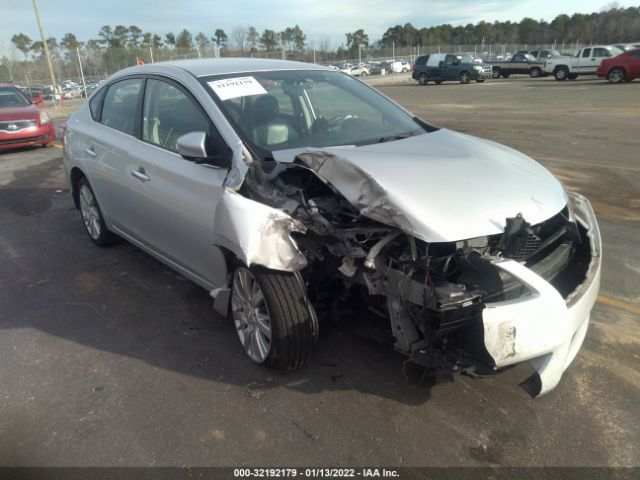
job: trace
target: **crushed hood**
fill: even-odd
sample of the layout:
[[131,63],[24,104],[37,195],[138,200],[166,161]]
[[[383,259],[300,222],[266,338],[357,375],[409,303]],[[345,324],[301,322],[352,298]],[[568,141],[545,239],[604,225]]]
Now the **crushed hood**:
[[273,152],[278,161],[299,161],[315,171],[319,176],[332,185],[355,207],[365,216],[399,228],[428,242],[455,241],[503,232],[508,217],[513,217],[520,213],[531,224],[537,224],[558,213],[567,204],[563,186],[545,168],[527,156],[507,147],[482,139],[444,129],[395,141],[356,147],[328,147],[319,149]]

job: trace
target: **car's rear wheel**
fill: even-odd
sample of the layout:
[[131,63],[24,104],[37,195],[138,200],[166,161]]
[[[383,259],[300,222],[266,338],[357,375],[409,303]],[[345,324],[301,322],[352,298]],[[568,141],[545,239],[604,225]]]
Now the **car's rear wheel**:
[[569,78],[569,71],[567,67],[559,67],[554,71],[554,76],[555,80],[559,81],[563,81]]
[[440,85],[442,82],[442,80],[437,80],[434,82],[438,85]]
[[428,83],[428,78],[426,74],[424,73],[423,73],[419,75],[418,80],[419,85],[427,85]]
[[464,71],[460,73],[459,80],[461,84],[468,84],[470,81],[470,76],[469,72],[465,71]]
[[501,76],[501,69],[497,67],[492,70],[492,78],[497,79]]
[[117,242],[118,237],[109,230],[106,225],[96,198],[94,193],[86,178],[82,177],[78,183],[78,197],[81,214],[85,228],[89,236],[94,243],[99,246],[104,247],[112,245]]
[[540,77],[542,73],[541,69],[537,67],[533,67],[530,71],[530,77],[533,78],[538,78]]
[[626,76],[624,70],[621,68],[617,67],[610,70],[607,77],[610,83],[620,83],[624,81]]
[[274,271],[262,268],[249,268],[240,265],[234,272],[232,280],[231,309],[233,320],[242,346],[251,360],[268,368],[284,373],[297,370],[304,365],[314,345],[317,334],[317,321],[307,300],[305,287],[300,276],[289,272]]

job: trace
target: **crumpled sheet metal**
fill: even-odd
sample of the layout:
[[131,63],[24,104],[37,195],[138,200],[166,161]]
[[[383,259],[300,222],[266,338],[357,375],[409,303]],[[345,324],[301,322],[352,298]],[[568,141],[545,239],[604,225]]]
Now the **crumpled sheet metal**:
[[247,198],[228,189],[223,194],[215,216],[214,233],[214,243],[231,251],[248,266],[259,265],[275,270],[295,272],[307,266],[307,260],[291,237],[291,232],[299,232],[303,233],[307,230],[304,225],[281,211]]
[[312,151],[299,154],[296,158],[333,186],[364,216],[391,226],[399,228],[408,233],[413,233],[414,230],[406,217],[390,204],[386,190],[372,177],[347,159],[322,151]]

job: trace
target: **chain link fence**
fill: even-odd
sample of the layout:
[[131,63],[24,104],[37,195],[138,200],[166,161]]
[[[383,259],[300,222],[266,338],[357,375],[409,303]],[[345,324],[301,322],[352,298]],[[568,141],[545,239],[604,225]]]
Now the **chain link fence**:
[[[471,54],[477,59],[487,61],[505,58],[519,50],[557,49],[564,54],[573,54],[583,46],[577,43],[570,44],[486,44],[464,45],[442,45],[361,49],[355,58],[350,54],[340,56],[334,51],[307,50],[301,51],[236,51],[225,48],[220,49],[210,45],[186,50],[148,47],[128,48],[93,48],[86,46],[72,50],[56,48],[50,50],[54,72],[57,82],[91,86],[115,72],[126,67],[135,65],[139,62],[150,63],[169,60],[203,58],[230,57],[245,57],[283,59],[337,66],[347,63],[376,62],[402,60],[412,64],[419,55],[435,53],[448,53]],[[27,89],[37,89],[52,85],[45,59],[43,55],[26,59],[20,51],[10,51],[0,58],[0,82],[8,82]]]

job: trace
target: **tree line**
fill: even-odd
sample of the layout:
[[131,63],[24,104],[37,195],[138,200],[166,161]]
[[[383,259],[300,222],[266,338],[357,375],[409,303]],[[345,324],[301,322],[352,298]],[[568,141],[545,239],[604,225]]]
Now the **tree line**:
[[454,26],[446,24],[418,29],[409,23],[388,28],[380,40],[381,46],[389,47],[393,45],[401,47],[423,45],[457,45],[492,44],[525,44],[598,43],[603,44],[640,41],[640,6],[625,8],[614,8],[604,11],[587,14],[576,13],[570,16],[565,14],[558,15],[550,22],[527,17],[518,22],[507,21],[490,23],[483,21],[463,26]]
[[[589,14],[559,15],[549,22],[525,17],[518,23],[509,21],[489,23],[484,21],[460,26],[445,24],[430,27],[416,28],[411,23],[389,27],[378,41],[370,42],[368,34],[362,28],[345,34],[345,42],[332,49],[330,38],[326,35],[311,43],[300,26],[288,27],[280,31],[265,29],[261,32],[252,26],[235,26],[228,33],[222,28],[212,29],[210,33],[200,31],[195,34],[186,29],[161,35],[144,31],[136,25],[102,25],[95,38],[84,41],[79,40],[74,33],[66,33],[59,41],[54,37],[47,38],[47,45],[56,64],[71,64],[76,58],[76,49],[80,49],[94,61],[96,71],[110,72],[135,63],[137,55],[148,59],[151,48],[157,60],[179,57],[209,56],[213,53],[221,55],[268,55],[272,52],[286,52],[288,58],[309,60],[309,52],[318,53],[318,61],[358,58],[359,54],[375,55],[387,48],[408,48],[444,45],[519,44],[604,43],[640,41],[640,6],[625,8],[616,8]],[[31,63],[33,68],[43,63],[44,49],[41,41],[35,41],[22,32],[12,36],[12,45],[22,53],[23,68],[28,70]],[[1,65],[9,67],[9,59],[4,56]]]

